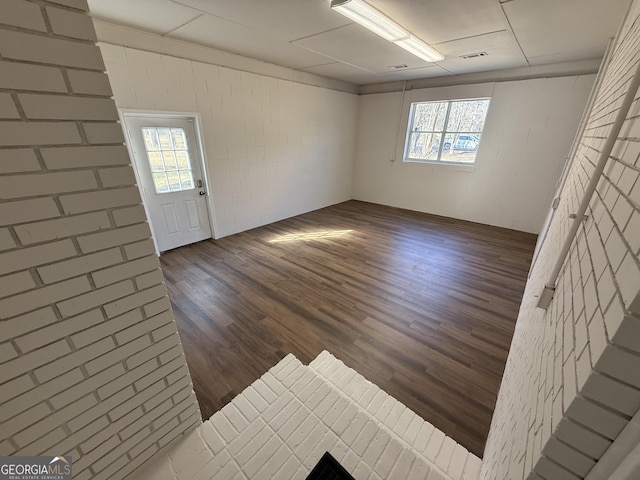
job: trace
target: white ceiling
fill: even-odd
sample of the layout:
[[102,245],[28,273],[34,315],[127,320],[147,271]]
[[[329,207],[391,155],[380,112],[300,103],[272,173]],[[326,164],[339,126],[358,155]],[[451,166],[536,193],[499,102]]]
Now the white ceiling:
[[[446,58],[441,62],[427,63],[377,36],[330,9],[330,0],[87,0],[94,18],[172,38],[207,46],[271,63],[361,85],[404,79],[424,78],[548,64],[602,57],[609,38],[615,35],[631,0],[366,0],[373,6],[440,51]],[[466,60],[460,56],[484,51],[486,56]]]

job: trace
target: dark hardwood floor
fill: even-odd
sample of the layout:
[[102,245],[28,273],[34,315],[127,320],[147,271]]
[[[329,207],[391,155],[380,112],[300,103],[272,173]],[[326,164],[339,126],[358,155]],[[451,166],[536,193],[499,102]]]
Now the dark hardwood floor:
[[160,257],[203,418],[211,416],[289,352],[306,364],[326,349],[477,455],[482,455],[535,242],[535,235],[355,201],[350,201],[215,241],[211,240],[173,250]]

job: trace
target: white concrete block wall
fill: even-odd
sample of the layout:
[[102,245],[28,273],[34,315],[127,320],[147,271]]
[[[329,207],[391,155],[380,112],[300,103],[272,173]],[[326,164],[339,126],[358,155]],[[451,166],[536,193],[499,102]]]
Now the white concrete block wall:
[[168,111],[195,112],[200,114],[212,205],[217,227],[215,233],[218,238],[326,206],[351,199],[358,96],[350,94],[200,62],[108,44],[100,44],[117,103],[122,108]]
[[85,0],[3,0],[0,10],[0,455],[72,455],[74,479],[122,479],[201,420],[158,262],[125,147],[116,109]]
[[[537,233],[541,227],[594,80],[594,75],[577,76],[421,89],[404,92],[400,92],[360,96],[354,191],[355,199],[524,231]],[[457,166],[402,162],[410,105],[412,101],[491,97],[491,102],[475,166]],[[402,105],[402,114],[397,116]]]
[[585,477],[640,407],[640,158],[640,101],[638,92],[588,210],[589,218],[582,224],[559,277],[554,298],[547,312],[536,308],[537,298],[546,282],[570,225],[569,214],[575,212],[640,58],[640,2],[636,0],[625,22],[581,141],[555,216],[526,288],[483,460],[482,479],[580,479]]

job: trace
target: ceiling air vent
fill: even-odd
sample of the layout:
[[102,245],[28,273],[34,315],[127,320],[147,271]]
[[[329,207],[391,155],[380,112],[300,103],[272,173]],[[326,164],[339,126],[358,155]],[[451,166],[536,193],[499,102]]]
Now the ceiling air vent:
[[469,54],[463,55],[461,55],[460,58],[467,59],[475,58],[479,57],[483,57],[488,56],[488,53],[484,52],[478,52]]
[[396,70],[403,69],[409,67],[405,64],[400,64],[396,65],[393,65],[388,67],[388,68]]

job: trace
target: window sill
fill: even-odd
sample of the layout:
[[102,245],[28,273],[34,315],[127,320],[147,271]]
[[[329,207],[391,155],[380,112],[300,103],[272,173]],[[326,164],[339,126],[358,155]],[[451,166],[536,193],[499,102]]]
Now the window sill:
[[423,160],[403,159],[403,163],[415,165],[438,166],[455,167],[456,170],[467,172],[471,173],[471,172],[475,171],[476,166],[475,161],[473,164],[452,162]]

